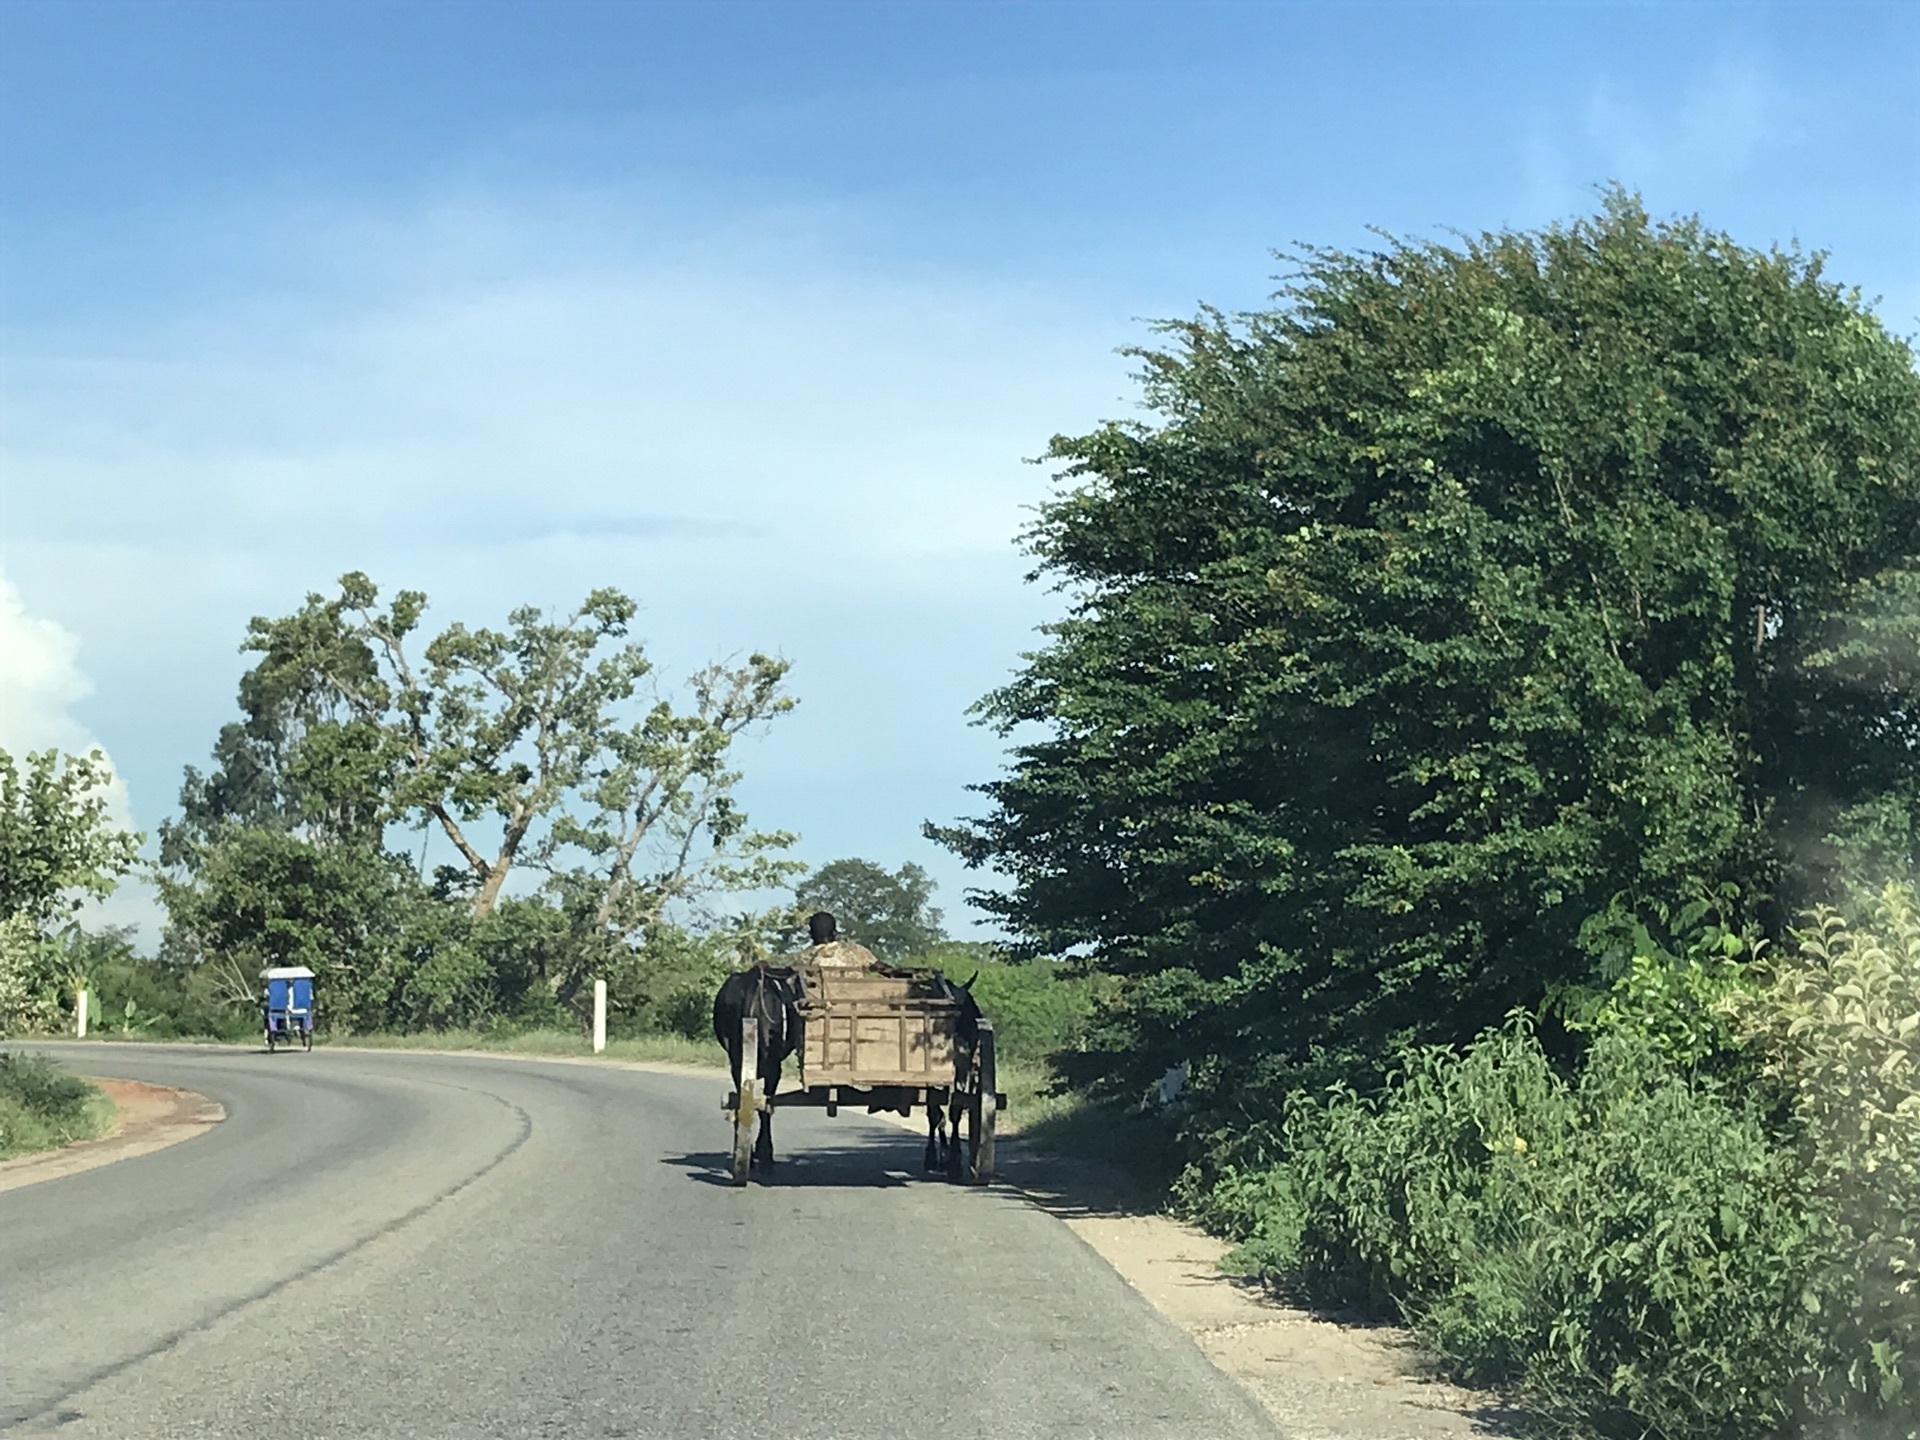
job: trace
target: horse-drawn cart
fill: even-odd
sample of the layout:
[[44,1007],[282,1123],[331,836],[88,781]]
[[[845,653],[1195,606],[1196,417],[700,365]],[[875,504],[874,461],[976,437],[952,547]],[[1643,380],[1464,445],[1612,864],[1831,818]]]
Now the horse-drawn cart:
[[[994,1174],[996,1117],[1007,1101],[997,1090],[993,1027],[974,1005],[970,993],[936,971],[809,964],[803,959],[790,971],[797,994],[792,1003],[800,1024],[798,1089],[769,1093],[758,1064],[765,1053],[758,1028],[767,1022],[749,1010],[742,1018],[739,1089],[726,1102],[734,1118],[733,1183],[745,1186],[754,1157],[756,1117],[763,1111],[816,1106],[835,1116],[842,1106],[907,1115],[922,1107],[928,1116],[927,1165],[958,1181],[989,1182]],[[770,1132],[762,1127],[762,1162],[771,1163]]]

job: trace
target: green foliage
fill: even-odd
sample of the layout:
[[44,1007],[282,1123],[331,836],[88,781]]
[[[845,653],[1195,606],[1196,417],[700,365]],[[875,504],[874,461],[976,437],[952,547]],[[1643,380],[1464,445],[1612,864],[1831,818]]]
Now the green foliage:
[[99,1134],[113,1111],[96,1088],[42,1056],[23,1053],[0,1053],[0,1159],[23,1152],[49,1148]]
[[[378,820],[409,818],[442,831],[462,860],[449,875],[480,918],[494,910],[512,867],[526,859],[595,886],[594,924],[626,936],[661,920],[668,906],[712,889],[766,888],[785,883],[796,867],[777,856],[791,836],[752,830],[732,795],[739,774],[726,766],[733,740],[793,707],[782,689],[787,663],[755,653],[743,667],[711,666],[691,678],[692,707],[681,710],[643,689],[653,668],[640,644],[625,639],[637,605],[615,589],[596,589],[570,614],[555,618],[527,605],[512,611],[506,632],[454,623],[414,654],[425,594],[401,590],[383,610],[373,581],[357,572],[341,577],[338,597],[311,596],[293,616],[251,621],[245,648],[262,656],[240,691],[250,715],[230,753],[246,767],[202,788],[243,790],[251,804],[287,813],[287,799],[262,798],[276,778],[283,797],[359,815],[376,794]],[[499,827],[499,843],[485,854],[467,830],[480,820]],[[284,753],[259,760],[255,753],[278,742]],[[638,701],[638,719],[621,714]]]
[[114,828],[107,819],[105,787],[112,776],[103,753],[97,750],[80,757],[50,750],[28,754],[24,771],[9,753],[0,748],[0,919],[23,914],[40,927],[79,908],[85,895],[104,896],[112,892],[119,878],[132,868],[143,837]]
[[[937,944],[943,938],[940,926],[941,912],[929,903],[936,885],[921,867],[907,862],[895,873],[867,860],[848,858],[827,863],[794,886],[795,913],[801,919],[817,910],[835,914],[841,936],[866,946],[882,959],[897,962]],[[805,924],[797,924],[782,937],[791,948],[807,945]]]
[[[624,640],[635,604],[615,590],[595,590],[575,613],[555,619],[527,606],[513,611],[506,631],[451,626],[414,655],[426,597],[402,591],[383,609],[371,580],[350,573],[334,598],[312,595],[295,615],[252,621],[245,648],[260,657],[240,682],[241,719],[222,729],[210,774],[187,771],[181,819],[163,832],[161,892],[170,912],[165,961],[221,996],[229,1025],[256,1006],[255,972],[268,964],[304,964],[317,971],[321,1024],[337,1032],[584,1024],[593,978],[611,981],[617,1027],[689,1026],[690,992],[712,968],[709,955],[685,964],[685,925],[723,930],[701,907],[716,893],[784,887],[798,867],[780,856],[791,836],[753,830],[733,798],[732,741],[792,707],[782,688],[786,663],[755,654],[741,667],[712,666],[691,677],[691,706],[677,706],[646,689],[651,667],[639,645]],[[462,859],[424,883],[412,861],[387,849],[388,829],[403,822],[438,827]],[[517,865],[545,876],[538,897],[510,895],[503,887]],[[467,832],[478,822],[499,828],[499,845],[484,855]],[[156,1031],[182,1021],[129,994]]]
[[1920,903],[1911,884],[1886,885],[1855,925],[1829,909],[1815,914],[1794,949],[1775,961],[1765,990],[1730,995],[1723,1008],[1762,1054],[1766,1071],[1791,1097],[1799,1161],[1837,1229],[1836,1251],[1819,1285],[1820,1316],[1837,1357],[1819,1397],[1821,1408],[1841,1417],[1872,1417],[1889,1434],[1920,1435]]
[[1594,1031],[1631,1030],[1645,1039],[1667,1064],[1693,1071],[1735,1050],[1730,1028],[1720,1005],[1741,984],[1742,972],[1733,966],[1688,959],[1675,963],[1638,953],[1591,1020]]
[[1190,1170],[1181,1194],[1192,1213],[1243,1242],[1237,1264],[1287,1276],[1318,1299],[1402,1314],[1464,1377],[1518,1386],[1545,1421],[1578,1435],[1746,1440],[1785,1432],[1824,1362],[1824,1343],[1807,1307],[1825,1255],[1826,1232],[1798,1177],[1757,1116],[1692,1083],[1636,1035],[1604,1033],[1572,1083],[1553,1070],[1525,1023],[1509,1023],[1461,1051],[1418,1050],[1379,1097],[1295,1095],[1278,1136],[1279,1160],[1248,1152],[1213,1176]]
[[1686,1073],[1748,1083],[1756,1077],[1751,1058],[1741,1052],[1724,1007],[1728,997],[1748,986],[1752,963],[1768,946],[1751,926],[1736,929],[1728,917],[1739,901],[1731,886],[1717,896],[1701,897],[1673,909],[1653,900],[1630,908],[1622,896],[1582,928],[1582,941],[1595,955],[1598,974],[1615,976],[1609,989],[1597,992],[1588,987],[1572,987],[1562,994],[1561,1005],[1572,1028],[1593,1033],[1628,1031],[1646,1042],[1670,1065]]
[[406,864],[371,843],[330,843],[268,828],[227,826],[196,846],[190,878],[162,877],[159,890],[170,914],[166,951],[175,963],[208,967],[233,1009],[257,1008],[257,971],[268,966],[304,965],[315,971],[328,1025],[377,1029],[398,1002],[399,956],[412,909],[422,902]]
[[971,983],[973,998],[994,1024],[997,1053],[1019,1063],[1038,1065],[1061,1053],[1073,1050],[1083,1041],[1101,982],[1062,962],[1045,958],[1011,961],[998,946],[949,941],[913,956],[914,963],[936,965],[958,983]]
[[59,977],[51,947],[37,924],[26,914],[0,917],[0,1039],[14,1033],[42,1033],[59,1027]]
[[654,927],[644,945],[623,951],[617,963],[609,968],[609,1036],[620,1038],[668,1034],[711,1043],[713,995],[734,965],[736,952],[731,938],[722,934],[698,935],[670,927]]
[[1920,528],[1920,385],[1910,352],[1808,256],[1748,250],[1690,220],[1658,224],[1618,193],[1599,215],[1535,233],[1494,233],[1455,247],[1391,243],[1378,255],[1308,252],[1278,311],[1166,325],[1169,349],[1142,353],[1151,424],[1118,423],[1052,443],[1069,485],[1043,508],[1029,539],[1043,577],[1064,587],[1072,607],[1012,683],[981,702],[982,717],[1018,742],[1009,774],[983,786],[988,814],[937,835],[1011,884],[984,901],[1031,952],[1084,953],[1125,982],[1076,1065],[1078,1077],[1117,1096],[1139,1095],[1167,1064],[1189,1059],[1206,1103],[1257,1105],[1296,1084],[1372,1077],[1402,1040],[1463,1043],[1504,1014],[1590,980],[1580,927],[1621,891],[1677,904],[1703,887],[1733,886],[1737,929],[1756,918],[1777,938],[1787,913],[1831,884],[1840,855],[1911,846],[1920,804],[1920,659],[1912,642]]

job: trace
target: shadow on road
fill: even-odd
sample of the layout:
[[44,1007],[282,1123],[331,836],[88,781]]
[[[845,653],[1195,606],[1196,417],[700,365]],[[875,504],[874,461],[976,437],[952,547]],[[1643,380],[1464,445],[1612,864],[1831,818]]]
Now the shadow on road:
[[1103,1163],[1055,1154],[1012,1136],[999,1143],[999,1172],[1037,1206],[1061,1219],[1138,1216],[1161,1213],[1165,1196],[1148,1182]]
[[[881,1134],[870,1138],[856,1137],[832,1146],[811,1145],[780,1154],[771,1173],[754,1170],[751,1184],[773,1188],[832,1188],[895,1189],[918,1184],[946,1186],[952,1184],[943,1174],[929,1174],[922,1170],[923,1142],[904,1135]],[[731,1187],[731,1154],[715,1151],[663,1157],[662,1163],[681,1167],[695,1183]]]

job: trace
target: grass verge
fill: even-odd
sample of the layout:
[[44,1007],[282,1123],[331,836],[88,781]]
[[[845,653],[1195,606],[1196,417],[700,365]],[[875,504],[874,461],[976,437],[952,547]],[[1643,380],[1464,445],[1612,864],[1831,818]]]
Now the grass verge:
[[0,1054],[0,1159],[54,1148],[107,1133],[117,1113],[113,1102],[96,1086],[38,1054],[10,1052]]

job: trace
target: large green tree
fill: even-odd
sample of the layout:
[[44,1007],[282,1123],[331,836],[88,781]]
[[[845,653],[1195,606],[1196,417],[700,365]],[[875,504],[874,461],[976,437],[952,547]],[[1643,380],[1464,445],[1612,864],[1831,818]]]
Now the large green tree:
[[752,831],[731,795],[739,775],[725,764],[733,739],[793,707],[782,687],[787,663],[756,653],[740,667],[711,666],[693,679],[693,706],[681,709],[646,688],[652,667],[640,643],[626,638],[636,603],[615,589],[594,590],[572,613],[552,617],[531,606],[515,609],[504,631],[453,624],[421,647],[416,633],[428,605],[424,593],[402,590],[383,608],[374,582],[354,572],[341,578],[338,596],[312,595],[293,616],[252,621],[245,648],[261,656],[251,679],[262,697],[298,696],[309,727],[330,740],[324,752],[303,746],[309,788],[333,782],[350,796],[369,775],[384,783],[384,819],[412,818],[441,832],[460,856],[464,890],[476,918],[491,913],[514,866],[531,857],[545,870],[560,864],[595,876],[603,892],[596,920],[627,934],[657,918],[666,902],[695,895],[705,881],[738,881],[727,861],[745,861],[748,880],[775,879],[762,861],[791,837]]
[[[782,888],[800,868],[780,854],[792,837],[753,829],[734,798],[733,740],[792,707],[782,688],[785,662],[754,654],[743,666],[712,665],[691,678],[689,703],[675,703],[652,689],[650,661],[626,633],[635,603],[615,590],[596,590],[571,614],[515,609],[504,632],[455,624],[421,644],[425,596],[404,590],[385,605],[368,577],[350,573],[335,596],[311,595],[296,613],[251,622],[244,648],[258,657],[239,685],[240,718],[221,729],[210,772],[187,771],[180,819],[163,830],[164,895],[170,910],[169,954],[230,971],[236,998],[255,961],[312,964],[335,997],[334,1012],[361,1026],[438,1024],[502,1013],[551,1018],[593,977],[630,967],[717,892]],[[408,824],[444,835],[459,858],[428,886],[391,843]],[[532,874],[542,900],[503,916],[507,880],[518,869]]]
[[[936,885],[923,868],[908,861],[896,873],[866,859],[848,858],[827,863],[804,878],[794,889],[796,911],[800,917],[819,910],[835,914],[841,935],[865,946],[886,961],[898,961],[931,948],[943,939],[940,910],[930,904]],[[792,944],[806,944],[804,925],[799,925],[784,937]]]
[[1599,215],[1533,233],[1498,233],[1453,245],[1391,243],[1378,253],[1308,252],[1277,310],[1166,325],[1167,347],[1141,352],[1150,418],[1052,442],[1068,481],[1031,528],[1039,576],[1063,586],[1071,606],[1013,682],[981,702],[984,719],[1019,742],[982,818],[935,833],[1009,882],[980,900],[1033,950],[1082,954],[1127,980],[1082,1073],[1133,1094],[1170,1062],[1193,1059],[1199,1086],[1241,1090],[1370,1071],[1406,1039],[1456,1040],[1587,975],[1578,933],[1618,893],[1666,902],[1731,883],[1748,917],[1773,927],[1852,863],[1912,865],[1920,826],[1920,387],[1912,354],[1811,256],[1749,250],[1691,220],[1653,224],[1634,199],[1614,193]]
[[142,837],[113,825],[108,813],[107,788],[112,774],[102,751],[73,756],[52,749],[27,754],[24,766],[0,748],[0,1037],[12,1029],[44,1028],[56,1022],[64,975],[49,930],[81,909],[88,897],[106,897],[134,866]]

